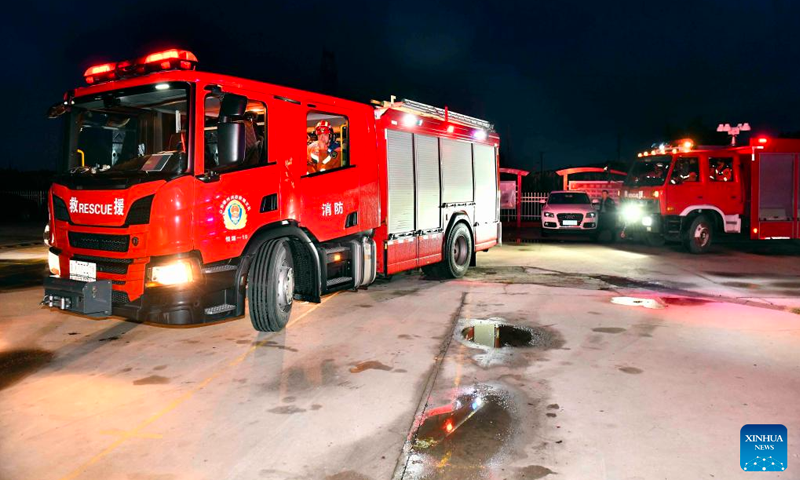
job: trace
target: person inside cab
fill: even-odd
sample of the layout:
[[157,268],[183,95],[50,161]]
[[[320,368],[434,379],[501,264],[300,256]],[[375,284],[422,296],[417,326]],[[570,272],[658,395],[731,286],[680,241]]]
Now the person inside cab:
[[314,130],[317,138],[308,145],[307,150],[307,173],[314,173],[326,171],[341,167],[341,145],[335,141],[333,129],[330,122],[324,120],[317,123]]
[[729,182],[733,180],[733,172],[729,164],[728,164],[722,159],[718,159],[713,169],[710,177],[713,181],[722,182]]

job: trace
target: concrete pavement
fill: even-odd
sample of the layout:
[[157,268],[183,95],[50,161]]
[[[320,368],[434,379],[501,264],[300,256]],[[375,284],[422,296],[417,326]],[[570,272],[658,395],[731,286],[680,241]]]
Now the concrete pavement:
[[[285,332],[259,335],[246,318],[198,328],[166,328],[111,319],[95,320],[39,308],[40,288],[23,288],[0,293],[0,478],[214,479],[557,478],[565,479],[750,478],[739,467],[739,429],[747,423],[783,423],[789,430],[789,471],[760,474],[766,478],[797,478],[800,376],[800,316],[791,311],[797,300],[798,257],[791,254],[763,255],[728,250],[702,257],[638,246],[604,246],[555,242],[504,246],[478,256],[478,266],[463,281],[427,281],[416,273],[401,275],[357,293],[339,293],[317,305],[299,303]],[[463,337],[464,329],[489,319],[521,327],[535,335],[534,347],[485,348]],[[417,442],[424,418],[479,398],[475,411],[435,442]],[[618,296],[650,299],[658,308],[612,303]]]

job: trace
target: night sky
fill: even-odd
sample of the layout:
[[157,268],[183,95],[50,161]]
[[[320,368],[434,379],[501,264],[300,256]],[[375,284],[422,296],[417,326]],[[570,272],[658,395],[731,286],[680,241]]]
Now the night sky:
[[338,96],[365,102],[394,94],[493,121],[502,140],[503,165],[534,169],[543,150],[546,169],[617,160],[619,144],[623,161],[673,132],[687,132],[692,126],[749,121],[756,131],[774,134],[800,131],[800,3],[791,0],[618,2],[574,1],[542,2],[465,2],[445,4],[430,1],[378,2],[254,2],[198,0],[190,3],[117,1],[40,4],[18,16],[6,16],[0,35],[6,48],[4,66],[8,78],[3,119],[4,167],[23,169],[54,168],[60,151],[60,120],[46,120],[45,112],[66,90],[84,84],[82,74],[89,65],[132,58],[163,48],[180,47],[196,53],[201,69],[316,91],[324,89],[321,72],[323,49],[335,52]]

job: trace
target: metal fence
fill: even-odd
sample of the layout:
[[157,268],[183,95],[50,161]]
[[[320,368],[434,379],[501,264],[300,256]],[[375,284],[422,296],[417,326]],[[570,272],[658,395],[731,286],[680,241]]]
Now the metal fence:
[[[547,199],[548,193],[544,192],[523,192],[521,198],[521,221],[539,221],[543,205],[541,201]],[[515,222],[517,214],[516,209],[501,209],[501,222]]]
[[0,193],[7,195],[18,196],[31,201],[35,202],[39,208],[47,207],[47,191],[33,190],[5,190]]

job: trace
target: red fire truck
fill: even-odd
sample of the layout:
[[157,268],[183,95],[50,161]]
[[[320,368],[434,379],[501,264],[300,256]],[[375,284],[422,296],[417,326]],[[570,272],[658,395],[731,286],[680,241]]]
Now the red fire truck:
[[210,322],[244,314],[246,298],[252,323],[259,331],[277,331],[286,326],[294,299],[318,302],[325,293],[368,286],[376,277],[421,267],[429,275],[460,278],[475,261],[475,253],[499,244],[498,136],[486,121],[408,100],[363,104],[314,93],[196,70],[197,58],[189,51],[172,49],[134,60],[93,66],[84,73],[88,86],[70,91],[50,111],[50,117],[66,116],[66,153],[63,170],[50,189],[50,276],[45,283],[44,305],[89,315],[117,315],[142,321],[179,325]]
[[639,154],[623,184],[620,214],[622,236],[639,237],[654,245],[668,241],[681,241],[692,254],[708,252],[716,233],[749,233],[751,239],[800,239],[800,140],[754,136],[747,146],[697,146],[688,138],[672,144],[659,144],[649,151]]

